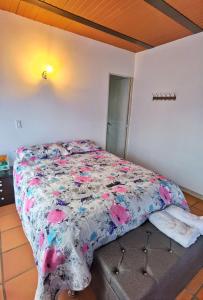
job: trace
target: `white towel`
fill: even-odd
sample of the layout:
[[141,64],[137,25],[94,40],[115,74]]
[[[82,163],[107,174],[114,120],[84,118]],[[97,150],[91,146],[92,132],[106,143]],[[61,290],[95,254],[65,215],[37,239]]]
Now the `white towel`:
[[162,232],[172,239],[186,248],[193,244],[197,239],[200,235],[199,230],[184,223],[172,216],[167,212],[164,210],[165,211],[160,211],[152,213],[149,217],[149,221]]
[[203,216],[197,216],[189,212],[184,210],[184,209],[174,205],[172,205],[168,207],[167,206],[166,210],[169,214],[173,216],[179,220],[185,223],[190,226],[194,227],[198,229],[201,235],[203,235]]

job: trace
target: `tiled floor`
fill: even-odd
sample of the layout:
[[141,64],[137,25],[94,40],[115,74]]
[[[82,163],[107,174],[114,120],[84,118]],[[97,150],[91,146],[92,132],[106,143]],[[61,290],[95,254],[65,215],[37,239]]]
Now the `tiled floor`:
[[[9,205],[0,208],[0,300],[33,300],[37,283],[37,273],[30,246],[23,232],[20,221],[16,212],[14,205]],[[178,296],[176,300],[203,300],[203,268],[201,270]],[[185,194],[191,208],[192,212],[198,215],[203,215],[203,202],[192,196]],[[96,299],[90,287],[73,299],[77,300],[96,300]],[[60,295],[60,300],[66,300],[70,299],[66,292]]]

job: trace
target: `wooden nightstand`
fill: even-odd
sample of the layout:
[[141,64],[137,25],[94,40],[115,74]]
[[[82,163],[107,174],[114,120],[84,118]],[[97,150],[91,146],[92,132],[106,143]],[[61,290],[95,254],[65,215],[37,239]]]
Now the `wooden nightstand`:
[[6,171],[0,171],[0,207],[5,205],[10,204],[15,202],[14,192],[13,183],[13,170],[11,167],[10,170]]

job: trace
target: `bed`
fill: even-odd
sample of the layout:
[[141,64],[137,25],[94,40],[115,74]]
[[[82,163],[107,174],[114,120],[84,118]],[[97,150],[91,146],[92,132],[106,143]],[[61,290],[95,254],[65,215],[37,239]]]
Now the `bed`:
[[17,151],[17,155],[14,165],[14,182],[16,206],[21,220],[24,231],[31,245],[38,270],[38,284],[35,299],[40,300],[54,299],[60,290],[67,289],[78,291],[85,289],[90,283],[91,279],[90,268],[92,263],[95,250],[143,224],[151,212],[162,209],[172,203],[187,209],[188,205],[179,187],[173,182],[155,173],[140,166],[119,158],[114,155],[103,150],[92,142],[87,140],[81,140],[72,142],[33,146],[28,148],[20,147]]

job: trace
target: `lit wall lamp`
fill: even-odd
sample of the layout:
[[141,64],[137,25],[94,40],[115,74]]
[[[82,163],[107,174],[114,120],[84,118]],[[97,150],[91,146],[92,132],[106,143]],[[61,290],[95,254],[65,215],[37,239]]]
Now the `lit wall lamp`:
[[46,65],[44,71],[42,73],[42,77],[43,79],[47,79],[48,78],[48,74],[52,73],[53,71],[53,67],[50,65]]

